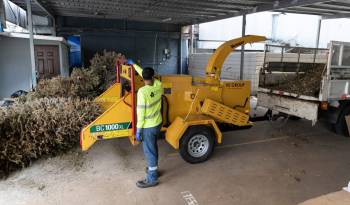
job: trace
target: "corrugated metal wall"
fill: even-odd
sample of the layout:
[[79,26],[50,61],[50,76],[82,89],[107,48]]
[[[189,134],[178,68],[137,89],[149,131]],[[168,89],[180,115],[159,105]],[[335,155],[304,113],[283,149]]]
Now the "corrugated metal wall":
[[[180,44],[181,38],[180,31],[180,26],[175,24],[146,23],[144,22],[134,22],[119,20],[64,17],[59,17],[57,20],[57,33],[62,36],[73,35],[80,35],[81,39],[81,43],[82,59],[84,66],[88,66],[90,60],[96,52],[101,52],[105,50],[109,51],[113,50],[122,53],[128,57],[135,60],[140,60],[142,66],[149,66],[154,67],[159,74],[174,74],[179,72],[180,64]],[[165,48],[170,51],[170,55],[167,57],[164,53]]]
[[[244,66],[244,80],[251,80],[251,91],[253,95],[257,92],[258,86],[259,74],[259,70],[263,63],[263,53],[248,52],[250,53],[245,53]],[[240,70],[240,53],[231,53],[227,58],[222,68],[221,78],[224,79],[239,80]],[[204,70],[209,59],[212,54],[210,53],[198,53],[189,55],[189,74],[196,76],[205,76],[205,70]]]
[[[89,60],[91,59],[96,52],[101,52],[106,49],[108,51],[117,51],[136,61],[140,61],[143,67],[150,66],[154,68],[158,73],[163,74],[170,73],[177,74],[179,53],[178,49],[179,39],[173,38],[157,33],[146,33],[148,34],[129,32],[122,33],[85,33],[81,35],[81,48],[84,65],[87,65]],[[170,56],[168,59],[164,54],[164,49],[170,49]]]

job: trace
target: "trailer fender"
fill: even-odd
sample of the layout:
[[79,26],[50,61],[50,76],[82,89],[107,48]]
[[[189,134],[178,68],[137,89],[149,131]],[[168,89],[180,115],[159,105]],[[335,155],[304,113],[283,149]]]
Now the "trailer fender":
[[217,125],[213,119],[207,116],[203,115],[194,115],[187,118],[189,119],[184,120],[183,118],[179,117],[176,118],[167,129],[165,134],[165,138],[168,143],[175,149],[179,149],[180,140],[186,131],[190,126],[201,125],[210,126],[215,134],[216,143],[221,144],[222,142],[222,134]]

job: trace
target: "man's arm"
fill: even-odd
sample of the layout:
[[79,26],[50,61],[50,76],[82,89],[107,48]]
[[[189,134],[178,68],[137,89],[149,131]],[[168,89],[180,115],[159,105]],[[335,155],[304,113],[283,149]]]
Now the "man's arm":
[[133,65],[133,66],[138,74],[142,77],[142,70],[143,70],[140,66],[135,63],[134,62],[132,59],[128,59],[127,62],[129,65]]
[[135,64],[133,64],[133,66],[138,74],[142,77],[142,70],[143,70],[139,65]]

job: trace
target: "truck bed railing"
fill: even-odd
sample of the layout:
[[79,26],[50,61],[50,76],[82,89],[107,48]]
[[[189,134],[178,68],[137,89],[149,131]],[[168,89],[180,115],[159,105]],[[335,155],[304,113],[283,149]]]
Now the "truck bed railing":
[[321,48],[299,47],[294,47],[286,45],[276,45],[266,44],[264,51],[264,58],[262,71],[272,72],[277,69],[280,71],[286,71],[299,73],[299,72],[311,67],[317,66],[314,64],[322,63],[326,63],[326,57],[328,49]]

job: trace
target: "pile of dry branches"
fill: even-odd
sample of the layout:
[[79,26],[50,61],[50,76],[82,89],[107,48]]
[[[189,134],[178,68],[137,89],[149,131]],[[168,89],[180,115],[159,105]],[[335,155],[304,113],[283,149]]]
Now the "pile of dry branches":
[[78,144],[79,140],[79,134],[82,128],[96,118],[101,112],[100,108],[95,104],[88,100],[84,100],[68,98],[42,98],[22,103],[16,103],[8,108],[0,107],[0,178],[6,176],[12,171],[30,165],[31,161],[45,155],[55,155],[69,149]]
[[35,92],[31,93],[28,97],[33,98],[56,97],[66,97],[91,98],[95,97],[100,93],[97,91],[99,83],[98,77],[90,70],[82,68],[75,68],[72,73],[70,77],[65,77],[59,76],[49,79],[45,80],[41,80],[35,88]]
[[91,66],[88,68],[74,68],[70,77],[64,77],[60,76],[45,80],[41,80],[36,87],[34,92],[25,97],[24,101],[29,100],[46,97],[68,97],[91,98],[95,98],[106,90],[115,82],[116,74],[115,64],[117,59],[126,59],[122,54],[114,52],[109,52],[105,51],[101,54],[97,53],[91,60]]
[[91,64],[89,68],[93,73],[94,75],[98,77],[99,81],[98,90],[100,92],[102,92],[109,88],[115,81],[116,75],[116,70],[115,66],[118,59],[122,59],[125,60],[125,56],[120,53],[112,52],[107,52],[105,49],[102,54],[96,53],[94,57],[90,60],[90,64]]
[[0,107],[0,178],[7,175],[13,171],[29,165],[34,160],[46,155],[55,155],[63,152],[77,145],[79,141],[79,134],[82,128],[95,119],[102,113],[98,105],[94,104],[91,100],[103,92],[114,83],[116,74],[115,67],[116,60],[121,58],[125,59],[124,55],[114,52],[108,52],[104,51],[103,54],[96,54],[92,60],[90,68],[75,68],[70,77],[55,77],[51,79],[40,81],[34,91],[25,96],[20,98],[15,104],[9,107]]

